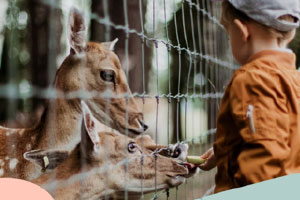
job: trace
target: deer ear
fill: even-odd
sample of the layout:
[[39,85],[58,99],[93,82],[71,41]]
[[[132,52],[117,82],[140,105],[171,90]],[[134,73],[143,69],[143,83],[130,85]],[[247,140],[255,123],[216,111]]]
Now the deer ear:
[[48,169],[50,169],[48,170],[54,169],[60,164],[67,158],[69,154],[68,151],[54,150],[31,150],[33,151],[25,152],[23,155],[24,158],[40,166],[42,169],[44,171]]
[[83,101],[81,101],[81,105],[83,114],[83,119],[81,135],[81,141],[84,147],[84,149],[87,149],[92,146],[94,151],[98,151],[100,148],[100,138],[98,134],[99,130],[98,126],[98,122],[92,114],[86,103]]
[[72,7],[70,12],[69,19],[69,40],[71,47],[71,53],[74,54],[79,54],[83,52],[86,46],[86,42],[85,38],[86,36],[87,28],[85,24],[83,15],[82,14],[79,10],[74,7]]
[[110,42],[104,42],[100,44],[111,51],[114,51],[114,48],[117,42],[118,42],[118,38],[116,38],[116,39]]

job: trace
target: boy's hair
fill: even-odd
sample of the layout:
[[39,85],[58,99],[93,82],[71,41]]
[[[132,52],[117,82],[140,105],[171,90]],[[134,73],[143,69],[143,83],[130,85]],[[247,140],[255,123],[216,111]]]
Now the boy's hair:
[[[227,1],[223,1],[222,4],[222,12],[221,23],[224,24],[231,24],[235,20],[233,19],[238,19],[243,22],[253,22],[263,27],[267,31],[279,40],[279,42],[283,41],[284,40],[289,40],[293,37],[295,29],[286,32],[284,31],[280,31],[273,28],[260,23],[252,19],[246,15],[246,14],[239,10],[234,7],[231,3]],[[279,19],[290,22],[295,22],[296,19],[292,16],[288,15],[284,15],[279,18]]]

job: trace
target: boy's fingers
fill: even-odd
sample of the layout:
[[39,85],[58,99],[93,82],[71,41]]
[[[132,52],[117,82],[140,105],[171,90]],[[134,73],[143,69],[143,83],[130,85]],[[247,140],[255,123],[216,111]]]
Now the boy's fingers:
[[208,158],[208,155],[206,153],[200,156],[201,158],[206,159]]
[[206,159],[210,156],[210,153],[209,152],[205,152],[204,154],[200,156],[201,158]]
[[212,157],[211,153],[208,152],[200,156],[202,158],[208,160]]
[[198,165],[199,168],[205,171],[208,171],[215,167],[216,167],[214,160],[211,160],[207,159],[205,163]]
[[202,158],[207,160],[203,163],[196,166],[203,170],[206,171],[210,170],[215,167],[215,160],[214,155],[213,148],[210,148],[210,149],[206,151],[203,155],[199,156]]
[[200,156],[201,158],[206,159],[212,156],[213,152],[213,151],[212,147],[211,149],[207,150],[204,154]]

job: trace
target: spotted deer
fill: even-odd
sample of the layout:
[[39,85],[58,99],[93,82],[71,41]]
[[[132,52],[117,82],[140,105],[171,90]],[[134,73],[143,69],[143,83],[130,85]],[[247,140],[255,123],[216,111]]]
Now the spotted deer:
[[[97,121],[87,106],[83,102],[82,106],[83,114],[83,119],[81,135],[81,141],[70,154],[68,157],[67,152],[58,150],[41,150],[26,152],[24,155],[25,158],[43,167],[51,166],[55,169],[49,173],[45,173],[38,178],[31,181],[46,189],[56,200],[61,200],[78,199],[85,200],[110,198],[108,199],[124,197],[125,190],[127,191],[131,199],[139,197],[143,188],[143,193],[147,193],[155,191],[155,186],[158,191],[164,189],[177,186],[184,182],[185,177],[189,171],[182,165],[170,158],[159,155],[155,156],[152,152],[139,146],[136,140],[121,134],[104,131],[101,125]],[[157,163],[155,168],[155,158]]]
[[[101,43],[90,42],[86,42],[85,37],[87,28],[82,15],[77,9],[72,9],[70,13],[69,22],[69,33],[70,53],[63,62],[56,74],[54,85],[57,92],[65,94],[81,91],[88,91],[95,95],[85,99],[92,112],[96,119],[110,127],[133,138],[137,137],[147,129],[147,125],[143,122],[141,109],[137,106],[135,99],[129,95],[131,95],[125,74],[121,67],[120,62],[116,54],[112,51],[117,41]],[[28,161],[23,159],[23,153],[35,149],[55,149],[70,152],[80,140],[80,133],[82,116],[80,102],[80,98],[65,96],[68,98],[59,98],[49,101],[39,122],[35,127],[27,129],[15,129],[0,127],[0,177],[13,177],[28,180],[38,177],[41,173],[41,168]],[[160,153],[164,155],[169,153],[164,146],[155,144],[149,136],[139,137],[138,142],[150,150],[154,150],[159,148],[163,149]],[[180,145],[173,145],[173,152],[181,152]]]
[[[96,119],[123,134],[127,133],[131,137],[136,137],[148,128],[142,121],[142,113],[131,94],[124,71],[122,69],[117,55],[112,51],[117,40],[104,43],[86,42],[85,37],[87,29],[82,14],[76,9],[72,9],[70,13],[69,22],[69,33],[70,53],[63,62],[56,74],[54,85],[57,93],[68,94],[75,92],[92,92],[93,95],[85,99],[92,112]],[[79,97],[71,97],[66,95],[65,98],[59,96],[49,102],[37,126],[33,128],[25,129],[13,129],[0,127],[0,177],[13,177],[25,179],[31,179],[40,175],[40,169],[31,163],[23,159],[23,153],[35,149],[59,149],[67,151],[71,151],[80,140],[80,133],[82,117]]]

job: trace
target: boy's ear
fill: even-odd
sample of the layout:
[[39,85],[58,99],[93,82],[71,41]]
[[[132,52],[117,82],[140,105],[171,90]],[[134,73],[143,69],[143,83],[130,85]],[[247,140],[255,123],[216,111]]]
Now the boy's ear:
[[56,150],[34,150],[23,153],[23,157],[27,160],[30,161],[40,166],[42,169],[44,171],[48,169],[50,169],[48,170],[54,169],[60,164],[67,158],[69,154],[68,151]]
[[250,35],[249,30],[247,24],[243,23],[242,21],[238,19],[234,19],[234,23],[240,31],[241,32],[243,41],[246,42],[248,39]]

